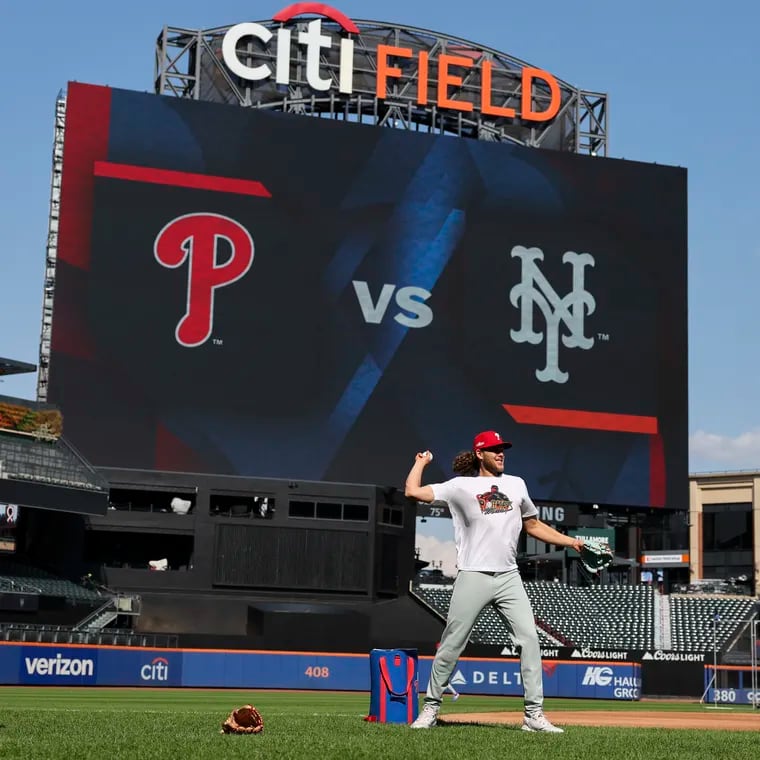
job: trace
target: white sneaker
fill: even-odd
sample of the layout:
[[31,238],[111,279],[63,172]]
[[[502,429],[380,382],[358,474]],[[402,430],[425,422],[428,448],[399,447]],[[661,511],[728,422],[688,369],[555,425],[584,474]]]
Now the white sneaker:
[[543,713],[538,713],[531,716],[525,715],[522,727],[522,731],[538,732],[561,733],[565,731],[561,728],[553,725],[546,717]]
[[439,711],[439,707],[430,703],[425,703],[416,720],[411,724],[411,728],[418,729],[416,728],[427,729],[435,726],[437,722],[437,716]]

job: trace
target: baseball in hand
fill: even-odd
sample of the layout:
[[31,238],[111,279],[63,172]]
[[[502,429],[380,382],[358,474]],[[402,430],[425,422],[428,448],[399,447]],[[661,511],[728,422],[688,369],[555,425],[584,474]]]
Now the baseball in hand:
[[433,453],[428,450],[426,450],[423,454],[428,460],[429,462],[433,460]]

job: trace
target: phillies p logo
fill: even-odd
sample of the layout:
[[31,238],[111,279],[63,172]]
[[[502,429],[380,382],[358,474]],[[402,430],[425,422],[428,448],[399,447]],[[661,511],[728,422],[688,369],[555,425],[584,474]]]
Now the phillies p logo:
[[[186,312],[177,325],[175,333],[177,341],[185,347],[201,346],[212,335],[215,291],[238,280],[246,274],[252,263],[254,255],[254,244],[249,232],[233,219],[213,213],[195,213],[179,217],[166,224],[156,237],[154,244],[154,254],[157,261],[166,268],[177,268],[188,260],[188,275]],[[228,258],[224,263],[217,262],[221,241],[226,243]]]

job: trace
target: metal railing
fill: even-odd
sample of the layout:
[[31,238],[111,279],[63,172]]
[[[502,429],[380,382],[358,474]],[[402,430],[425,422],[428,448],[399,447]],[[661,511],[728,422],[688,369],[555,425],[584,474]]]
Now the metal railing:
[[136,632],[130,629],[110,628],[95,630],[78,630],[73,627],[41,624],[0,623],[0,640],[12,642],[68,644],[84,644],[106,646],[129,646],[153,648],[177,648],[179,640],[177,634],[148,633]]
[[42,594],[41,588],[25,583],[16,581],[12,577],[0,576],[0,590],[18,593],[38,594]]
[[116,592],[112,596],[76,624],[73,629],[77,631],[103,629],[120,615],[138,617],[141,612],[141,596]]

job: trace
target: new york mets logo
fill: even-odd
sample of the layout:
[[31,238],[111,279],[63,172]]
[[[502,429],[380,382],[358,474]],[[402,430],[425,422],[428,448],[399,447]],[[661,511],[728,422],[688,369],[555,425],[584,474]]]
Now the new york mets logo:
[[[561,261],[572,266],[572,289],[565,297],[560,297],[536,264],[545,258],[541,249],[516,246],[511,250],[511,256],[522,260],[522,281],[510,291],[510,301],[512,305],[521,309],[521,324],[519,330],[510,330],[510,336],[514,342],[538,345],[546,338],[546,367],[535,371],[536,378],[542,382],[566,383],[570,375],[559,368],[559,347],[560,327],[563,323],[570,334],[562,334],[562,344],[568,348],[590,349],[594,344],[594,339],[584,335],[584,317],[593,313],[596,305],[593,296],[585,290],[584,271],[586,266],[594,266],[594,259],[590,254],[567,251]],[[541,312],[546,325],[546,330],[539,332],[534,329],[535,306]]]
[[[188,261],[186,310],[176,327],[175,334],[177,341],[185,347],[201,346],[211,335],[213,327],[215,293],[217,289],[230,285],[244,276],[251,266],[254,256],[254,245],[251,236],[245,227],[229,217],[211,213],[193,213],[176,218],[164,226],[154,241],[154,254],[157,261],[165,267],[176,268]],[[219,263],[220,249],[227,258],[223,263]]]

